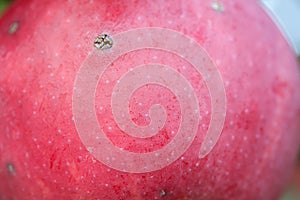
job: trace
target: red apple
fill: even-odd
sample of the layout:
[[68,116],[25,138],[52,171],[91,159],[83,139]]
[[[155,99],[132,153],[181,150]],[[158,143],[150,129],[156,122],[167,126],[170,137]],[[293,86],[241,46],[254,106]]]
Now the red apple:
[[256,1],[187,1],[47,1],[29,0],[15,2],[0,20],[0,61],[1,65],[0,92],[0,199],[175,199],[275,199],[280,196],[291,173],[299,145],[300,94],[299,90],[300,78],[296,58],[280,31]]

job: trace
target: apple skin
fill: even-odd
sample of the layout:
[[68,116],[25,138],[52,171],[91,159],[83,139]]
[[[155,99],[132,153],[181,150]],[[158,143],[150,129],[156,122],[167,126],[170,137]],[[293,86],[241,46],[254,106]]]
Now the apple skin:
[[[283,191],[292,170],[299,145],[300,95],[299,89],[300,79],[296,58],[276,26],[256,1],[223,1],[224,10],[213,9],[211,1],[191,1],[187,3],[178,0],[170,1],[45,1],[30,0],[32,1],[16,1],[0,20],[0,61],[1,65],[0,90],[0,199],[181,199],[277,199]],[[224,82],[226,94],[226,116],[223,131],[215,147],[206,157],[199,159],[198,155],[199,147],[207,130],[211,114],[209,94],[201,77],[191,80],[194,84],[198,83],[202,88],[198,94],[204,114],[195,141],[180,159],[159,170],[145,173],[127,173],[110,168],[91,155],[79,138],[73,118],[72,107],[72,96],[75,79],[79,69],[90,52],[94,51],[93,41],[97,35],[105,32],[113,35],[120,32],[142,27],[163,27],[181,32],[197,41],[207,52],[218,68]],[[167,123],[160,135],[149,139],[144,143],[137,139],[128,137],[116,130],[108,134],[115,144],[128,150],[143,152],[158,149],[171,140],[170,130],[178,125],[178,119]],[[179,66],[183,63],[164,52],[144,50],[121,58],[112,67],[112,71],[108,71],[105,76],[114,80],[121,72],[112,73],[113,69],[119,69],[123,72],[132,66],[151,61],[155,55],[156,62]],[[148,105],[158,100],[162,105],[179,105],[171,100],[172,94],[162,88],[151,87],[137,92],[136,98]],[[99,83],[96,95],[96,106],[98,121],[104,129],[113,124],[110,110],[99,111],[99,106],[107,101],[100,95],[111,90],[102,79]],[[142,125],[149,123],[149,119],[144,117],[145,108],[140,108],[131,100],[132,117],[136,123]],[[176,69],[188,77],[193,72],[190,65],[185,72]],[[164,98],[155,98],[160,94],[165,94]]]

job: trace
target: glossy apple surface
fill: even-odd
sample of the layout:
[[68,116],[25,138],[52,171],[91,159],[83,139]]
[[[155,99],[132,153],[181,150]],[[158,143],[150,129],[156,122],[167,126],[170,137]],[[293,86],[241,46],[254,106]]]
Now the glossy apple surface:
[[[277,199],[283,190],[293,167],[299,144],[300,94],[299,90],[300,78],[296,58],[276,26],[256,1],[223,1],[219,3],[212,1],[98,1],[16,1],[0,20],[0,199],[193,199]],[[213,122],[213,116],[224,116],[216,121],[223,126],[212,148],[205,156],[199,157],[199,151],[204,142]],[[97,50],[94,46],[94,39],[101,33],[109,34],[114,44],[111,48]],[[162,32],[151,36],[138,32],[129,39],[125,39],[128,30],[154,30],[149,27],[161,28]],[[178,142],[169,153],[159,154],[156,160],[145,157],[152,152],[157,152],[167,145],[172,145],[176,137]],[[181,101],[179,97],[189,99],[185,88],[191,89],[196,100],[196,105]],[[98,70],[111,56],[104,58],[108,54],[117,57],[100,75]],[[212,68],[202,68],[207,71],[201,74],[190,60],[207,64]],[[123,108],[128,111],[129,121],[124,121],[120,114]],[[106,134],[103,140],[93,136],[98,129]],[[136,81],[147,82],[147,77],[152,80],[137,88],[132,88]],[[114,157],[115,149],[101,146],[106,142],[118,150],[119,155]],[[157,133],[147,129],[142,139],[138,130],[143,130],[151,126]],[[139,37],[145,46],[134,51],[129,50],[138,46]],[[203,51],[200,57],[194,50],[199,47]],[[182,135],[177,133],[184,124],[186,128]],[[182,87],[180,80],[188,82],[188,87]],[[224,90],[215,91],[219,82]],[[129,95],[129,99],[123,99],[122,91]],[[190,129],[197,132],[189,139]],[[220,114],[214,105],[226,111]],[[164,84],[156,84],[154,77]],[[172,151],[180,154],[172,158]],[[136,157],[125,157],[134,152]],[[128,163],[122,169],[122,161]],[[191,40],[191,47],[185,46]],[[95,71],[83,70],[89,67]],[[96,83],[93,91],[91,83]],[[145,48],[150,45],[158,48]],[[192,141],[189,146],[185,141]],[[115,94],[120,95],[113,100]],[[183,34],[180,40],[178,34]],[[123,55],[117,53],[123,50]]]

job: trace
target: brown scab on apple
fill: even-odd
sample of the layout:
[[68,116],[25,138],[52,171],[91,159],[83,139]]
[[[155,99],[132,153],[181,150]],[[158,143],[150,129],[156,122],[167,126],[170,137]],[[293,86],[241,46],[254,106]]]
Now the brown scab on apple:
[[98,36],[97,36],[95,40],[94,41],[94,46],[97,50],[98,49],[102,50],[111,48],[113,45],[113,41],[111,37],[107,34],[102,34]]

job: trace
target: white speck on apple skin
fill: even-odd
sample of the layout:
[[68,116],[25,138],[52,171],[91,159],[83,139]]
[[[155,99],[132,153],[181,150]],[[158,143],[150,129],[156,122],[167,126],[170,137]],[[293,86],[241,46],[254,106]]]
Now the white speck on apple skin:
[[155,55],[151,58],[154,60],[157,60],[158,57]]
[[248,108],[244,108],[246,109],[244,110],[247,115],[249,113],[249,109]]
[[12,35],[15,33],[17,33],[15,32],[19,29],[20,23],[18,21],[14,21],[16,22],[11,23],[9,27],[8,32],[11,36]]
[[237,54],[233,53],[235,54],[232,54],[232,57],[233,61],[237,60]]
[[27,152],[25,152],[25,158],[29,158],[29,153]]
[[216,59],[215,61],[216,65],[220,66],[221,64],[221,60],[220,59]]
[[31,57],[27,57],[26,60],[28,62],[33,62],[34,60],[35,59]]
[[9,173],[10,174],[14,176],[16,172],[15,167],[12,163],[7,163],[7,167],[6,165],[7,169],[7,170]]
[[235,136],[233,134],[231,137],[231,140],[235,140]]
[[167,192],[165,190],[161,190],[160,192],[160,196],[163,197],[167,195]]

